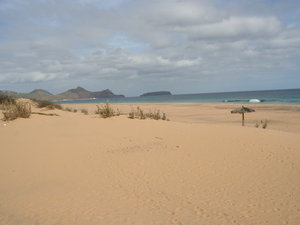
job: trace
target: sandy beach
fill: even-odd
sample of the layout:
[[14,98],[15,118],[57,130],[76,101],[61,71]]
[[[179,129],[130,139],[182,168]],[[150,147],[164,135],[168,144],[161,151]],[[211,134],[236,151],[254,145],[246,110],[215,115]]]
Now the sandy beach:
[[[251,105],[257,112],[245,114],[245,127],[241,127],[241,115],[229,112],[240,105],[220,104],[162,104],[111,104],[115,108],[119,108],[122,114],[128,113],[132,108],[139,106],[145,110],[158,109],[166,113],[170,121],[129,119],[124,115],[107,119],[103,119],[93,114],[96,108],[93,104],[77,105],[63,105],[78,109],[77,113],[55,110],[48,110],[33,108],[34,112],[55,113],[59,116],[49,116],[34,114],[28,119],[19,119],[10,122],[0,121],[0,224],[7,225],[103,225],[117,224],[124,225],[189,225],[196,224],[225,225],[229,224],[252,225],[296,225],[300,224],[300,106],[282,105]],[[254,124],[266,119],[269,123],[266,129],[256,128]],[[82,108],[89,110],[89,116],[79,112]]]

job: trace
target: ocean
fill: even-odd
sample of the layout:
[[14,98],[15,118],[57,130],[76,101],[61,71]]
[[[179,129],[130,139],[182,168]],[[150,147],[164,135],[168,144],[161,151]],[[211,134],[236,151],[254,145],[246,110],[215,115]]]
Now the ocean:
[[185,94],[165,96],[158,96],[136,97],[115,98],[103,99],[68,100],[64,101],[57,101],[54,103],[67,104],[74,104],[97,103],[103,103],[107,101],[111,103],[221,103],[252,104],[281,104],[300,105],[300,89],[288,89],[286,90],[275,90],[253,91],[233,92],[211,93],[189,94]]

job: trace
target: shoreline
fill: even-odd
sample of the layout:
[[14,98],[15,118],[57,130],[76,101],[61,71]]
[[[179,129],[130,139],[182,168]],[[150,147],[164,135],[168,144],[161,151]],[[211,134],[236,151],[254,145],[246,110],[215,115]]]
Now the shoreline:
[[[223,104],[242,105],[270,105],[295,106],[300,106],[300,103],[281,103],[283,102],[278,103],[270,102],[271,103],[265,102],[233,102],[235,101],[231,102],[230,101],[226,102],[178,102],[152,102],[139,101],[129,102],[117,102],[111,101],[113,102],[108,101],[111,99],[98,99],[102,101],[100,102],[81,102],[79,101],[93,100],[95,99],[79,99],[77,100],[67,100],[63,101],[61,100],[55,101],[51,101],[56,104],[71,104],[69,105],[76,104],[102,104],[107,102],[111,104],[214,104],[218,105],[218,104],[222,105]],[[253,99],[251,100],[255,100],[257,99]]]
[[[231,114],[230,111],[243,105],[253,109],[257,112],[245,114],[245,127],[254,127],[257,122],[268,120],[268,129],[281,130],[283,131],[300,133],[300,105],[294,106],[296,105],[258,104],[233,104],[229,103],[215,104],[206,103],[202,104],[194,103],[109,103],[114,109],[118,108],[121,112],[121,114],[128,114],[133,108],[140,107],[146,112],[149,110],[160,110],[168,115],[166,116],[172,121],[188,123],[222,124],[226,124],[236,126],[240,126],[241,120],[241,116],[237,114]],[[86,103],[84,104],[60,104],[64,107],[74,108],[78,110],[83,109],[87,109],[91,115],[93,114],[97,105],[103,104]]]
[[206,103],[213,104],[226,103],[247,104],[251,103],[266,104],[281,104],[296,105],[300,105],[300,89],[294,89],[267,90],[241,91],[233,91],[221,92],[201,93],[177,94],[170,95],[148,96],[147,97],[135,96],[131,96],[120,98],[116,97],[110,98],[98,98],[94,100],[75,99],[66,99],[70,101],[68,102],[55,101],[63,104],[66,103],[71,103],[74,101],[85,103],[84,101],[89,101],[86,103],[97,103],[104,102],[107,100],[113,103],[153,103],[157,102],[168,103]]

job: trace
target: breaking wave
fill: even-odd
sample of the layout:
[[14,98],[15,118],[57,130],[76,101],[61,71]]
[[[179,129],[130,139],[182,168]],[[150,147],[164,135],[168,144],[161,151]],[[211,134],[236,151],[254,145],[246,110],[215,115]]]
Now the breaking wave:
[[255,103],[268,102],[276,101],[277,100],[273,100],[259,99],[227,99],[222,101],[225,103],[236,103],[240,102],[247,103],[247,102],[251,103]]
[[252,103],[260,103],[262,101],[258,99],[250,99],[249,102]]

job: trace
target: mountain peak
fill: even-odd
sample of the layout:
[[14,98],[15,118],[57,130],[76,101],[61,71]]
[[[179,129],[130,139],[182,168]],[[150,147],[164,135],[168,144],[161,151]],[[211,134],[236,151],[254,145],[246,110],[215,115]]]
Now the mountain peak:
[[76,88],[74,89],[77,90],[87,90],[79,86]]
[[29,93],[31,94],[35,94],[47,96],[51,96],[54,95],[49,92],[45,90],[41,89],[36,89],[31,92]]

